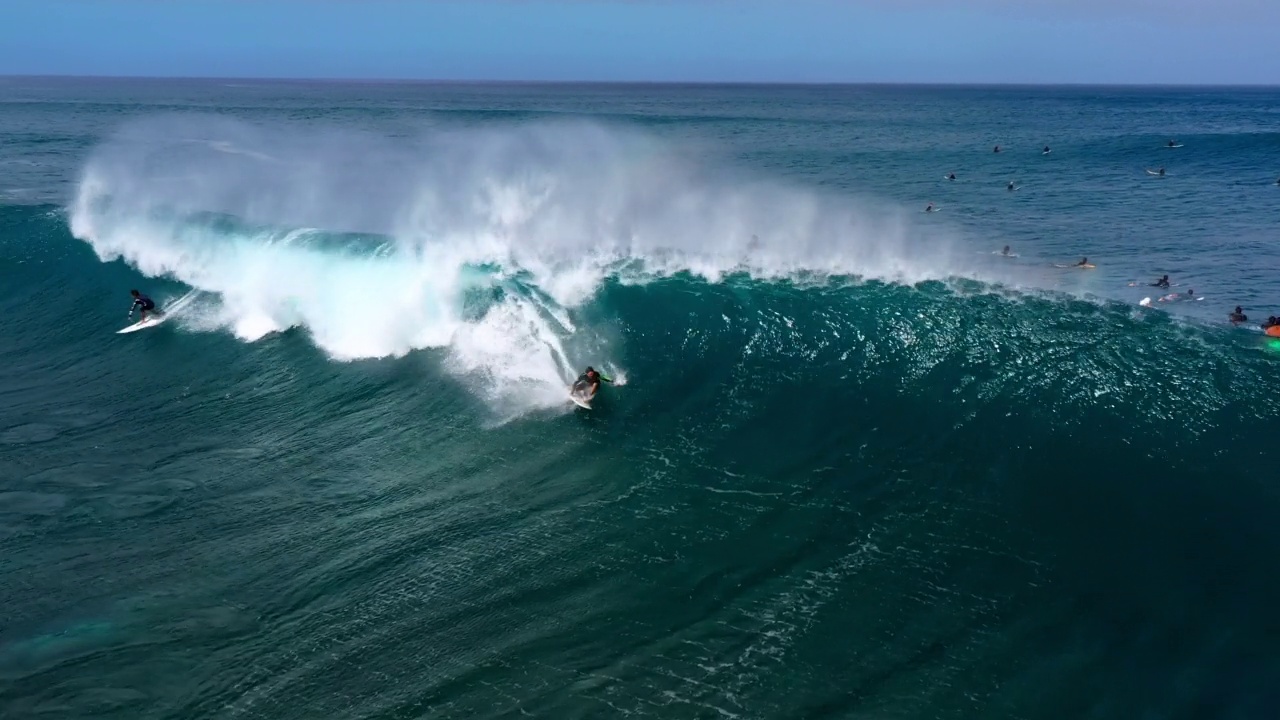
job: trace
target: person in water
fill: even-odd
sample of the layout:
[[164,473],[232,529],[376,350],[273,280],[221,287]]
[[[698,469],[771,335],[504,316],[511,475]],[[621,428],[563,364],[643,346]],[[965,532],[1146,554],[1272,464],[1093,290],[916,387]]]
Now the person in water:
[[1045,155],[1046,154],[1050,153],[1050,147],[1046,145],[1042,151]]
[[1010,192],[1011,191],[1015,190],[1015,185],[1013,181],[1009,181],[1007,188]]
[[1233,312],[1229,316],[1229,321],[1233,323],[1240,323],[1245,322],[1249,319],[1245,315],[1241,306],[1236,306]]
[[995,147],[994,145],[993,152],[998,154],[1001,150],[1000,146],[996,145]]
[[1169,140],[1167,144],[1168,147],[1176,147],[1176,143],[1177,144],[1175,140]]
[[926,206],[925,211],[928,212],[934,212],[935,210],[934,204],[931,202]]
[[612,383],[612,380],[602,375],[589,365],[581,376],[577,379],[572,388],[572,392],[588,400],[592,399],[599,389],[601,381]]
[[129,292],[134,299],[127,317],[132,318],[134,310],[140,310],[141,318],[140,322],[146,321],[149,312],[158,317],[163,314],[156,306],[155,302],[147,296],[142,294],[137,289],[133,289]]
[[1005,256],[1009,256],[1011,254],[1011,250],[1010,246],[1007,245],[1002,248],[1001,254]]
[[1165,176],[1165,169],[1166,168],[1162,167],[1158,169],[1157,174],[1162,177]]
[[1262,323],[1261,327],[1265,329],[1279,325],[1280,325],[1280,319],[1275,316],[1270,316]]
[[1159,279],[1155,282],[1149,286],[1165,289],[1170,288],[1170,283],[1169,276],[1166,274]]
[[1082,257],[1080,262],[1076,263],[1075,267],[1083,267],[1089,264],[1087,257]]
[[[952,181],[956,180],[956,176],[954,172],[948,174],[947,179],[951,181]],[[1280,180],[1278,180],[1276,184],[1280,184]]]

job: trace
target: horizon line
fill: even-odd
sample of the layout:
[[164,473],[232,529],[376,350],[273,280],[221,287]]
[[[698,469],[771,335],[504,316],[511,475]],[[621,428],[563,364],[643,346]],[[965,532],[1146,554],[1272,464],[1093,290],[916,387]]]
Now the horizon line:
[[1280,83],[1189,83],[1049,82],[1043,83],[1000,81],[853,81],[792,80],[788,81],[748,80],[611,80],[481,79],[354,77],[169,75],[22,74],[0,73],[0,79],[61,80],[164,80],[262,82],[307,82],[327,84],[350,83],[381,84],[504,85],[581,86],[586,85],[685,86],[826,87],[941,87],[967,88],[986,87],[1031,88],[1065,87],[1088,88],[1255,89],[1280,89]]

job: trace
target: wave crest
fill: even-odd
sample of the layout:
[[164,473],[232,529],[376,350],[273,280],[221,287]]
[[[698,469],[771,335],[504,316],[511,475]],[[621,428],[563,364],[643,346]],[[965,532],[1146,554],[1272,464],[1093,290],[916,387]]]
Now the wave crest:
[[287,327],[305,327],[321,349],[338,359],[397,356],[418,348],[449,348],[453,368],[488,379],[481,394],[539,407],[558,401],[573,366],[602,358],[574,358],[575,345],[609,352],[594,329],[574,327],[567,310],[591,298],[608,276],[634,282],[685,271],[714,281],[740,270],[761,277],[840,274],[914,281],[956,271],[943,247],[912,241],[902,214],[749,176],[701,149],[637,132],[580,122],[436,129],[414,137],[389,137],[345,130],[256,125],[223,118],[172,116],[131,124],[94,152],[84,169],[70,215],[72,231],[105,259],[122,258],[146,275],[171,277],[220,298],[214,320],[248,341]]

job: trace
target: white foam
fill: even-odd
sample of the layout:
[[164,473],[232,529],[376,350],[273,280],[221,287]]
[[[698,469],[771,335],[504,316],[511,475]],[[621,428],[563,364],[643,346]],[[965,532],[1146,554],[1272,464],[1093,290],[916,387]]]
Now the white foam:
[[[947,276],[957,270],[944,242],[911,239],[903,210],[875,211],[853,200],[752,178],[700,150],[631,131],[580,122],[434,131],[412,139],[393,139],[345,130],[257,126],[221,118],[168,116],[131,125],[95,152],[86,166],[70,213],[72,230],[104,259],[122,258],[149,276],[169,276],[220,297],[221,307],[200,317],[251,341],[287,327],[303,326],[326,353],[341,360],[402,355],[416,348],[448,348],[450,366],[503,414],[562,403],[564,384],[587,362],[609,367],[608,344],[590,328],[577,327],[566,310],[589,300],[609,276],[636,283],[681,271],[712,279],[743,270],[768,278],[808,274],[848,274],[909,282]],[[480,308],[468,307],[470,293],[490,293],[514,279],[530,289]],[[577,357],[565,347],[592,347],[591,357]]]

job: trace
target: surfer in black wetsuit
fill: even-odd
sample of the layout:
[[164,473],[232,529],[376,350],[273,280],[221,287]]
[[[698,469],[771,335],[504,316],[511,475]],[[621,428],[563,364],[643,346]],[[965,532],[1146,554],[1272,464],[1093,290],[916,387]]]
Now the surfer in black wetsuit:
[[600,374],[593,367],[588,366],[583,374],[582,373],[572,387],[572,392],[588,400],[592,399],[598,390],[600,386],[601,381],[612,383],[612,380]]
[[[951,172],[947,177],[948,180],[952,181],[956,180],[956,176],[954,172]],[[1278,180],[1276,184],[1280,184],[1280,180]]]
[[134,299],[127,317],[131,318],[135,310],[140,310],[141,322],[146,320],[149,312],[159,317],[163,312],[158,310],[154,301],[146,295],[141,294],[139,290],[134,289],[129,292]]
[[1269,316],[1262,324],[1261,326],[1264,330],[1271,327],[1275,326],[1280,325],[1280,319],[1275,316]]
[[1233,312],[1229,316],[1229,321],[1233,323],[1239,323],[1246,322],[1248,318],[1243,312],[1242,306],[1236,306]]
[[1082,257],[1081,261],[1080,261],[1074,266],[1079,267],[1083,267],[1089,264],[1087,257]]
[[1149,286],[1165,289],[1170,287],[1169,275],[1165,275]]

